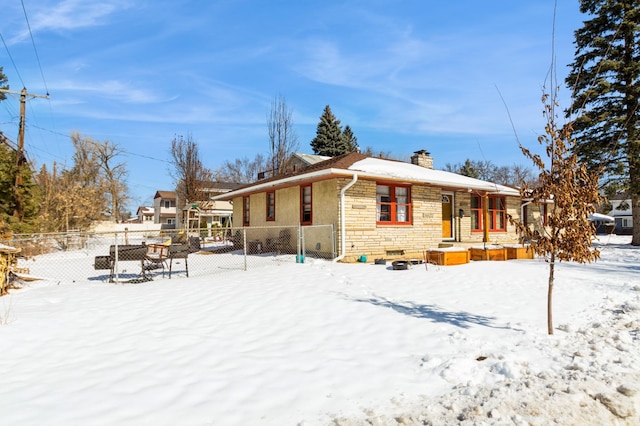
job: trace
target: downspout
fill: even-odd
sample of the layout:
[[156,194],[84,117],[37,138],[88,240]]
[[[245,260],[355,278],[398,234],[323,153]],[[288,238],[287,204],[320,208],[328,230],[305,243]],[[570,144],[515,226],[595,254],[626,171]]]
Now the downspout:
[[337,262],[341,260],[345,257],[346,247],[346,238],[345,215],[345,195],[346,191],[356,183],[358,179],[357,173],[354,173],[351,181],[341,189],[340,194],[340,225],[341,247],[340,255],[333,260],[333,262]]
[[[527,222],[527,218],[525,216],[525,208],[529,205],[533,203],[533,200],[529,200],[520,205],[520,222],[521,224],[525,224]],[[524,239],[521,236],[520,240],[524,246]],[[528,224],[527,227],[528,229]]]
[[526,221],[525,214],[525,207],[531,204],[532,204],[533,200],[529,200],[522,204],[521,203],[520,210],[520,222],[523,223]]

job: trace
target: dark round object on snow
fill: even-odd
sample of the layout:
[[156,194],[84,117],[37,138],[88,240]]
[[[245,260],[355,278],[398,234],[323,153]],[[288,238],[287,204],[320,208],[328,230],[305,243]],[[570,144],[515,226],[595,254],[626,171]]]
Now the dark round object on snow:
[[407,270],[408,268],[409,262],[407,261],[394,261],[393,260],[392,265],[393,270]]

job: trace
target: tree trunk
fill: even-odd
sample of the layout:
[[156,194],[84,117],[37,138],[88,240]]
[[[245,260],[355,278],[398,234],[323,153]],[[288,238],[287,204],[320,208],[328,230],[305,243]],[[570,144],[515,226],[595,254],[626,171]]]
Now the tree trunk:
[[632,219],[632,238],[631,245],[636,246],[640,246],[640,196],[632,195],[631,199]]
[[553,334],[553,325],[552,302],[553,289],[554,281],[555,259],[555,254],[551,253],[550,264],[548,284],[547,307],[548,334],[551,335]]

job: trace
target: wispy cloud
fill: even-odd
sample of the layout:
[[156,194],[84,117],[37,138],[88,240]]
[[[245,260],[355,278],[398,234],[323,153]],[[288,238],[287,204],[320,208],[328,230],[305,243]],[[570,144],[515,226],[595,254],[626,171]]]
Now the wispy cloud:
[[142,104],[168,102],[175,98],[175,96],[161,96],[156,92],[152,90],[145,90],[131,84],[118,80],[107,80],[88,83],[79,82],[76,80],[61,80],[63,81],[55,82],[53,86],[54,90],[74,92],[90,92],[95,96],[110,99],[116,99],[123,103],[136,104]]
[[[132,7],[131,2],[124,0],[62,0],[64,1],[42,2],[32,10],[26,9],[32,33],[50,31],[63,31],[103,25],[107,25],[107,17],[115,13]],[[24,28],[11,38],[11,44],[20,42],[28,39],[29,35],[28,29],[25,24]]]

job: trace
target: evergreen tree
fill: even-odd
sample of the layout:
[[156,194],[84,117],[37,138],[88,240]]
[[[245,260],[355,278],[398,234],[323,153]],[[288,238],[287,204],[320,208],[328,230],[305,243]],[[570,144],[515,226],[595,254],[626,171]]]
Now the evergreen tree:
[[[10,230],[17,233],[34,231],[37,225],[38,219],[39,192],[38,188],[34,183],[31,169],[29,166],[21,167],[21,174],[22,184],[16,187],[17,161],[17,151],[8,145],[0,132],[0,221]],[[21,217],[16,217],[16,211],[20,211]],[[20,209],[16,209],[17,203],[20,202]]]
[[313,150],[314,154],[333,157],[347,153],[351,151],[343,135],[339,120],[333,115],[329,105],[327,105],[324,110],[317,128],[316,136],[311,142],[311,146]]
[[352,130],[349,125],[346,125],[345,127],[342,135],[345,142],[348,148],[348,152],[359,152],[359,147],[356,136],[354,135]]
[[640,51],[640,0],[580,0],[580,11],[592,16],[575,34],[576,55],[566,82],[573,91],[574,99],[567,116],[574,116],[573,135],[576,139],[575,149],[580,159],[588,164],[592,171],[602,167],[607,176],[604,184],[625,191],[632,200],[633,228],[632,245],[640,245]]
[[477,171],[469,159],[467,159],[464,164],[460,169],[459,173],[464,176],[470,177],[478,179],[479,175]]
[[[8,81],[6,76],[3,72],[3,67],[0,66],[0,89],[3,89],[8,90],[9,88]],[[0,100],[2,100],[6,99],[6,94],[1,92],[0,93]]]

